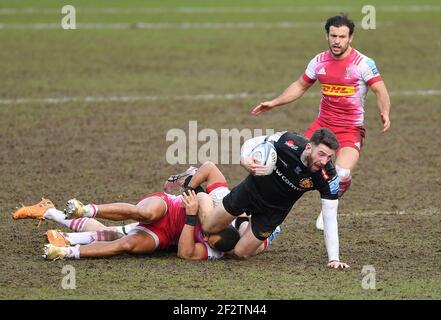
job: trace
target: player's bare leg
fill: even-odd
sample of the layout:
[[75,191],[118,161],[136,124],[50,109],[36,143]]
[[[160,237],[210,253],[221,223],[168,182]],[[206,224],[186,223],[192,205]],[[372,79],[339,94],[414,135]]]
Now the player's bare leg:
[[264,243],[264,241],[257,239],[254,235],[251,229],[251,225],[249,225],[245,233],[241,237],[239,241],[236,245],[234,249],[234,255],[238,257],[245,258],[256,254],[264,250],[262,246]]
[[199,204],[198,213],[198,218],[202,225],[204,225],[207,219],[208,215],[212,213],[214,208],[212,199],[209,195],[203,192],[199,192],[197,195],[198,200]]
[[210,214],[206,215],[202,224],[203,232],[206,234],[211,234],[218,233],[225,229],[236,217],[227,212],[224,207],[222,203],[213,209],[213,210]]
[[118,255],[123,253],[144,254],[153,252],[156,248],[155,240],[152,236],[145,232],[137,232],[117,240],[109,242],[96,242],[88,245],[80,246],[80,258],[95,257],[108,257]]
[[43,257],[48,260],[54,260],[67,258],[71,259],[109,257],[125,253],[142,254],[146,254],[155,251],[156,245],[154,238],[145,232],[137,232],[114,241],[108,242],[95,242],[91,244],[82,246],[79,245],[70,247],[59,247],[52,245],[45,245]]
[[117,203],[97,205],[84,205],[76,199],[72,199],[67,202],[66,213],[67,217],[82,217],[80,216],[103,218],[115,221],[118,221],[130,219],[141,222],[150,223],[159,219],[165,215],[166,211],[166,205],[163,199],[156,197],[151,197],[143,200],[136,205],[125,203]]
[[[352,179],[351,176],[351,172],[355,167],[358,161],[359,157],[359,151],[352,147],[344,147],[340,149],[336,158],[336,169],[340,180],[340,184],[339,197],[341,197],[347,190],[351,184]],[[316,228],[320,230],[324,230],[323,221],[323,216],[321,212],[316,221]]]

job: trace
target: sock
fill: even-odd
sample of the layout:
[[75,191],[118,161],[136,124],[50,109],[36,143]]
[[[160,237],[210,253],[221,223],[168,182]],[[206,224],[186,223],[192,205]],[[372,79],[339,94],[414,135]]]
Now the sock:
[[98,212],[98,206],[94,204],[89,204],[85,206],[85,210],[86,208],[84,215],[85,217],[89,217],[94,218]]
[[276,228],[271,234],[265,241],[265,250],[275,239],[280,234],[281,230],[280,226],[277,226]]
[[122,237],[123,235],[116,231],[106,230],[102,230],[100,231],[96,231],[95,234],[96,240],[94,241],[113,241]]
[[66,237],[72,245],[89,244],[95,241],[96,241],[96,231],[92,231],[90,232],[68,233],[65,234]]
[[117,232],[123,235],[128,235],[128,234],[134,227],[138,225],[138,223],[134,223],[130,224],[121,226],[116,226],[115,228]]
[[72,246],[67,248],[68,253],[67,253],[66,257],[70,259],[80,259],[80,245],[75,245],[77,246]]
[[69,223],[68,227],[73,231],[76,232],[81,232],[84,226],[88,220],[90,218],[86,217],[80,217],[82,218],[77,218],[69,220],[64,220],[66,221],[70,222]]
[[73,220],[66,220],[65,218],[65,214],[61,211],[54,208],[49,208],[44,214],[44,218],[58,223],[64,226],[69,227],[70,227],[70,222]]
[[72,245],[81,245],[88,244],[92,243],[96,241],[112,241],[121,238],[123,235],[115,231],[105,230],[99,231],[82,232],[76,233],[69,233],[65,234],[66,237]]

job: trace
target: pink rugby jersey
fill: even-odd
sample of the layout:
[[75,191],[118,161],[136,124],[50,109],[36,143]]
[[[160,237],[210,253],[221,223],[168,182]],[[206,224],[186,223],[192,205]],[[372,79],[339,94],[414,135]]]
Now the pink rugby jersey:
[[314,57],[309,63],[303,75],[303,79],[309,83],[313,83],[318,79],[321,84],[321,89],[322,97],[320,103],[320,109],[317,119],[331,126],[363,126],[364,120],[364,102],[368,87],[377,82],[382,80],[374,61],[356,50],[352,48],[350,54],[342,60],[338,60],[334,59],[330,50],[321,53]]
[[201,243],[205,246],[206,252],[205,260],[215,260],[223,257],[224,253],[209,246],[207,242],[204,239],[202,228],[200,223],[197,223],[194,231],[195,241]]
[[[168,207],[170,218],[170,222],[169,227],[167,231],[169,234],[170,238],[175,240],[173,242],[177,244],[183,228],[185,224],[185,210],[182,206],[182,196],[167,195],[168,197]],[[206,252],[205,260],[215,260],[223,257],[224,253],[215,249],[211,248],[205,240],[202,231],[201,223],[197,223],[194,230],[194,234],[195,242],[199,242],[205,246]]]

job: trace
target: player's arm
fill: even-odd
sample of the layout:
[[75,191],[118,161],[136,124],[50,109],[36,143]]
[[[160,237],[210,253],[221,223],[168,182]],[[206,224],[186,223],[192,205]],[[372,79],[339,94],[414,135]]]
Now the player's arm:
[[183,201],[186,211],[186,222],[181,233],[178,244],[178,257],[188,260],[205,260],[207,256],[206,249],[205,245],[200,243],[195,242],[194,231],[195,226],[197,222],[198,200],[195,192],[190,190],[190,196],[183,192]]
[[337,175],[335,174],[332,178],[327,180],[319,189],[321,196],[321,206],[323,217],[324,235],[324,239],[328,257],[328,267],[338,269],[345,269],[350,267],[345,263],[340,261],[339,254],[339,247],[338,224],[337,220],[338,204],[339,204],[338,200],[339,180]]
[[[344,263],[341,263],[339,259],[339,247],[338,226],[337,217],[338,203],[338,199],[332,200],[322,198],[321,201],[323,218],[324,226],[324,235],[325,245],[327,250],[328,256],[328,267],[336,267],[334,268],[344,267]],[[339,265],[342,264],[342,266]]]
[[298,99],[312,86],[314,82],[309,82],[305,81],[303,76],[298,79],[298,80],[294,82],[280,95],[274,99],[269,101],[262,102],[253,108],[251,112],[253,115],[257,115],[263,112],[269,111],[275,107],[290,103]]
[[240,163],[250,174],[254,175],[258,175],[266,171],[266,166],[256,163],[255,159],[251,155],[252,150],[259,144],[263,142],[267,136],[259,136],[245,141],[241,149],[241,154]]
[[391,105],[389,95],[386,87],[384,81],[377,81],[370,86],[371,90],[376,94],[377,100],[377,105],[383,126],[382,132],[386,132],[390,128],[391,122],[389,117]]

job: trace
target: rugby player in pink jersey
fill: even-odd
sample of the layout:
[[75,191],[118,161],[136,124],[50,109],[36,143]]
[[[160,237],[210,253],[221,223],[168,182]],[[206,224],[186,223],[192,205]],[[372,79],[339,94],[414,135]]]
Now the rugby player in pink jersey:
[[[175,196],[165,193],[156,193],[143,198],[136,206],[125,203],[118,203],[103,205],[84,205],[74,199],[68,201],[67,213],[71,216],[81,216],[68,220],[63,212],[57,210],[51,201],[46,199],[35,205],[21,208],[14,213],[13,218],[18,219],[30,218],[44,220],[51,220],[71,228],[77,233],[65,233],[58,230],[48,230],[46,235],[51,245],[46,246],[46,252],[45,257],[50,259],[65,258],[105,257],[123,253],[147,253],[166,248],[173,244],[177,244],[179,257],[186,259],[199,260],[214,260],[223,256],[224,252],[233,248],[238,239],[239,235],[231,226],[226,233],[208,237],[204,235],[200,223],[193,217],[191,224],[184,223],[185,207],[196,205],[196,209],[191,209],[189,214],[196,216],[198,209],[198,201],[195,196]],[[207,162],[199,168],[191,167],[181,174],[170,177],[164,186],[165,191],[183,191],[183,184],[191,180],[192,185],[196,186],[206,182],[208,195],[204,193],[198,196],[205,204],[199,205],[204,212],[211,210],[213,201],[215,205],[229,191],[225,178],[218,168],[212,162]],[[139,220],[142,215],[145,223],[133,223],[128,225],[115,227],[107,227],[92,217],[97,215],[99,210],[99,217],[105,217],[115,220],[119,220],[121,215]],[[162,199],[166,205],[166,215],[153,214],[157,202],[153,198]],[[256,253],[263,252],[280,232],[279,228]],[[246,223],[239,224],[241,234],[248,223],[248,219],[244,219]],[[70,226],[80,224],[85,225],[80,229],[75,229]],[[148,216],[148,210],[152,211],[150,220]],[[94,244],[90,246],[76,246]]]
[[[381,121],[383,126],[382,132],[388,131],[391,124],[389,117],[390,109],[390,101],[387,89],[373,60],[361,53],[351,46],[355,24],[344,15],[330,17],[325,24],[326,36],[329,49],[316,55],[309,63],[303,75],[289,86],[281,95],[270,101],[263,102],[254,107],[251,113],[255,116],[274,108],[297,100],[318,80],[321,85],[322,94],[318,116],[305,132],[305,137],[310,138],[315,130],[321,127],[326,127],[334,132],[339,142],[340,146],[336,153],[336,168],[340,181],[339,196],[342,196],[351,184],[351,172],[357,164],[365,135],[364,122],[364,105],[365,97],[369,88],[375,93]],[[321,212],[316,223],[318,229],[323,230],[323,217]]]

